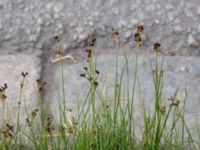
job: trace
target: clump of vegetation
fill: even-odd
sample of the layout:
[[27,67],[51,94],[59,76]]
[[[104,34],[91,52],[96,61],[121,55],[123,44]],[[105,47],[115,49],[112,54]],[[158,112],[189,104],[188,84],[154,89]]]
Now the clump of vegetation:
[[[187,148],[200,150],[200,146],[193,138],[188,128],[184,118],[185,100],[183,100],[183,106],[178,105],[180,102],[177,98],[178,88],[169,100],[170,105],[163,105],[162,92],[163,94],[163,81],[164,71],[163,69],[164,57],[162,63],[158,61],[161,44],[157,42],[154,45],[155,63],[150,62],[150,66],[152,71],[152,76],[154,83],[154,107],[153,113],[150,113],[145,106],[145,102],[141,98],[141,107],[143,111],[143,129],[140,136],[135,134],[135,126],[134,111],[135,91],[140,89],[138,70],[139,51],[144,33],[144,29],[142,25],[138,26],[133,40],[136,46],[135,57],[135,66],[129,66],[127,54],[124,51],[124,56],[125,62],[122,70],[119,70],[118,61],[118,52],[116,56],[116,63],[114,85],[114,92],[112,97],[113,105],[108,105],[106,95],[102,88],[100,88],[100,84],[104,84],[99,82],[99,76],[101,72],[98,70],[95,57],[93,53],[93,49],[95,45],[96,39],[91,37],[88,39],[88,48],[86,49],[87,59],[87,65],[82,68],[84,72],[80,74],[81,77],[88,81],[89,87],[85,100],[80,109],[77,108],[78,114],[77,118],[74,117],[71,109],[66,110],[67,102],[65,98],[64,75],[64,70],[61,45],[59,38],[56,35],[55,39],[57,42],[57,57],[62,58],[60,59],[61,67],[62,92],[59,99],[60,121],[56,122],[54,119],[53,114],[49,114],[44,107],[42,93],[45,88],[46,82],[42,82],[39,78],[36,82],[38,89],[38,98],[41,103],[40,108],[35,108],[32,113],[27,115],[25,128],[21,127],[20,116],[20,112],[23,89],[28,73],[22,73],[22,78],[20,94],[18,103],[17,124],[15,129],[11,123],[4,123],[1,128],[0,145],[1,149],[27,149],[21,145],[23,145],[25,140],[33,149],[45,149],[49,150],[54,149],[71,149],[75,150],[88,149],[116,150],[145,149],[153,150],[168,149],[183,149]],[[0,88],[0,98],[2,101],[3,107],[6,102],[6,94],[7,84],[6,84]],[[112,27],[112,34],[117,50],[120,49],[118,39],[120,34]],[[39,112],[42,114],[42,122],[41,124],[37,116]],[[129,67],[134,67],[134,74],[129,74]],[[123,83],[123,77],[126,75],[127,83]],[[123,84],[127,85],[124,89]],[[186,134],[188,138],[186,140],[185,136]],[[133,80],[130,79],[132,75]]]

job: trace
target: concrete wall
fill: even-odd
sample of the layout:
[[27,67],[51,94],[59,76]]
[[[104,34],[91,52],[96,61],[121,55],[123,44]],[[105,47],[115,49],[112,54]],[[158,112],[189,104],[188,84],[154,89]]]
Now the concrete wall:
[[36,55],[40,55],[45,51],[52,51],[54,43],[52,41],[53,35],[58,35],[61,37],[63,44],[63,49],[67,51],[68,50],[84,47],[88,34],[94,35],[97,39],[97,46],[104,48],[113,48],[113,43],[111,39],[111,26],[115,27],[119,32],[121,36],[120,42],[125,44],[129,47],[133,47],[132,35],[137,24],[143,24],[145,28],[146,33],[150,36],[153,41],[160,41],[163,45],[163,53],[171,55],[200,55],[200,2],[199,0],[191,0],[189,1],[181,0],[117,0],[36,0],[0,0],[0,54],[21,53],[30,53]]

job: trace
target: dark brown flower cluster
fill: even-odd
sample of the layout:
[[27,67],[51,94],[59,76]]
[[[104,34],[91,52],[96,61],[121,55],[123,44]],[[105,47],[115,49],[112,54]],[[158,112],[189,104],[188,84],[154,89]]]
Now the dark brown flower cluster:
[[2,102],[5,102],[6,98],[7,98],[6,93],[6,89],[8,88],[6,83],[1,87],[0,88],[0,100],[1,98]]
[[34,119],[37,115],[39,110],[38,109],[34,109],[34,111],[32,111],[32,116]]
[[44,91],[46,83],[47,82],[43,82],[39,79],[37,79],[36,81],[38,89],[38,90],[40,93]]
[[96,43],[96,38],[92,37],[89,37],[88,40],[88,46],[90,47],[94,47]]
[[111,30],[112,30],[112,34],[113,38],[118,38],[119,34],[117,30],[112,27]]
[[[86,51],[88,59],[90,58],[91,58],[92,54],[92,48],[88,48],[84,51]],[[90,60],[86,61],[88,62]]]
[[[97,70],[95,70],[95,76],[92,76],[90,73],[92,68],[84,67],[83,68],[85,72],[86,73],[81,73],[80,76],[87,79],[90,83],[93,83],[96,87],[98,84],[98,80],[97,82],[98,75],[101,73]],[[86,63],[87,61],[87,66],[91,66],[90,63],[93,63],[92,60],[93,62],[92,53],[93,50],[92,49],[96,41],[96,39],[90,37],[90,39],[93,39],[91,40],[87,40],[92,42],[90,43],[89,44],[89,49],[88,47],[85,51],[87,54],[87,59]]]
[[6,124],[5,128],[2,132],[2,133],[5,139],[6,138],[7,139],[8,138],[12,138],[13,136],[13,126],[7,123]]
[[31,126],[31,120],[28,118],[26,118],[26,121],[29,127]]
[[26,121],[29,127],[30,125],[31,127],[32,123],[36,117],[38,113],[39,110],[38,109],[34,109],[31,114],[31,117],[30,118],[26,118]]
[[52,118],[50,114],[47,118],[47,122],[45,127],[45,131],[50,134],[51,134],[54,129],[54,127],[52,123]]
[[58,36],[55,36],[54,39],[56,43],[57,47],[56,48],[56,55],[57,57],[61,57],[62,55],[62,48],[61,50],[60,40]]
[[141,25],[140,24],[137,28],[137,33],[142,33],[144,31],[144,27]]
[[166,111],[166,106],[162,106],[161,108],[160,106],[160,110],[161,114],[164,114]]
[[142,25],[139,25],[137,28],[137,30],[135,34],[134,35],[134,41],[138,43],[140,43],[142,41],[141,34],[142,32],[143,34],[144,28]]
[[20,84],[21,89],[22,89],[24,85],[24,81],[26,77],[27,75],[28,77],[28,72],[23,73],[25,72],[21,72],[21,76],[22,74],[23,79]]
[[28,72],[24,72],[26,73],[22,72],[21,74],[24,79],[28,74]]
[[161,44],[157,42],[154,44],[154,50],[157,52],[161,51],[160,50]]
[[53,38],[56,42],[60,42],[60,40],[58,36],[54,36]]
[[[88,81],[92,83],[96,86],[98,86],[98,81],[95,79],[98,77],[93,77],[88,75],[89,73],[88,72],[88,68],[86,67],[84,67],[84,71],[85,69],[86,73],[81,73],[80,76],[87,79]],[[96,75],[99,75],[101,73],[97,70],[95,70]]]
[[180,101],[173,97],[167,99],[171,101],[170,106],[173,106],[178,107],[180,102]]

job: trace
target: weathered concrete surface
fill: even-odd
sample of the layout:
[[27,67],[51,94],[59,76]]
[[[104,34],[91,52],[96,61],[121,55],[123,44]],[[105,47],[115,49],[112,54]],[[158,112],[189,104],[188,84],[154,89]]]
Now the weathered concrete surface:
[[[0,106],[0,123],[10,123],[10,124],[14,123],[14,130],[16,127],[18,108],[18,103],[20,99],[20,85],[22,81],[22,77],[21,72],[28,72],[28,76],[26,76],[24,85],[21,97],[21,103],[20,120],[20,124],[28,126],[25,119],[31,116],[31,114],[34,109],[38,109],[40,108],[39,101],[37,95],[36,88],[37,90],[36,81],[39,77],[40,79],[41,67],[41,62],[39,58],[34,56],[26,55],[7,55],[5,56],[0,56],[0,85],[1,87],[6,83],[8,87],[5,94],[7,97],[4,103],[5,111],[4,122],[3,119],[3,103],[1,99]],[[37,119],[40,121],[40,117],[38,113]],[[25,104],[26,102],[26,106],[25,108]]]
[[120,43],[126,43],[129,47],[133,47],[132,36],[137,24],[143,24],[145,28],[145,31],[153,41],[159,41],[164,44],[164,54],[175,55],[200,55],[200,24],[200,0],[194,0],[187,1],[179,0],[147,0],[96,0],[82,0],[81,2],[77,0],[6,0],[0,0],[0,34],[2,35],[0,38],[0,47],[5,50],[0,52],[0,54],[16,53],[21,52],[29,53],[37,55],[41,55],[43,51],[51,51],[54,44],[52,40],[53,35],[58,35],[61,37],[63,44],[63,48],[65,51],[82,47],[86,44],[88,34],[90,34],[96,37],[98,41],[97,45],[101,48],[110,48],[114,46],[111,37],[111,26],[115,27],[120,32]]
[[[200,119],[200,78],[200,59],[197,57],[165,57],[164,62],[163,71],[164,69],[164,85],[162,98],[163,100],[163,106],[165,105],[168,109],[170,101],[167,99],[173,96],[177,88],[180,87],[177,95],[177,99],[180,100],[180,108],[183,104],[184,97],[187,99],[186,104],[186,108],[185,115],[187,123],[192,132],[195,133],[196,121]],[[136,122],[138,126],[142,128],[141,123],[143,120],[141,106],[141,99],[143,96],[146,107],[152,111],[154,107],[154,89],[152,73],[150,67],[149,60],[155,62],[154,56],[140,55],[138,64],[139,66],[138,72],[141,90],[143,90],[141,94],[137,89],[135,95],[134,109]],[[80,73],[84,73],[83,67],[87,64],[84,62],[78,64],[70,65],[66,62],[64,67],[65,89],[66,96],[67,108],[72,108],[74,114],[77,112],[76,106],[78,102],[78,98],[82,105],[86,95],[89,89],[88,86],[88,82],[84,78],[80,77]],[[107,74],[108,94],[108,99],[112,101],[112,96],[115,77],[115,56],[103,54],[97,57],[97,68],[100,72],[99,83],[100,88],[105,77]],[[59,117],[58,108],[58,93],[59,91],[62,97],[61,70],[60,64],[54,64],[52,72],[53,83],[51,94],[49,95],[50,99],[50,108],[53,114],[57,117]],[[131,85],[133,78],[135,59],[133,55],[130,55],[129,61],[130,83]],[[124,62],[124,58],[119,56],[119,70],[123,70],[122,69]],[[124,78],[123,85],[126,84],[126,78]],[[158,62],[161,63],[161,58]],[[139,132],[140,130],[136,130]]]

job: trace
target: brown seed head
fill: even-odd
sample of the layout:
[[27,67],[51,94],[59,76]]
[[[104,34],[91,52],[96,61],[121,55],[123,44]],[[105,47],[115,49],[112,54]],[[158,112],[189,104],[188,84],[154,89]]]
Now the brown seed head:
[[89,69],[86,67],[84,67],[84,70],[87,71]]
[[113,38],[117,38],[119,35],[118,31],[117,31],[113,28],[111,28],[112,32],[112,34]]
[[140,24],[137,28],[137,33],[142,33],[144,31],[144,27],[141,25]]
[[94,46],[96,42],[96,38],[90,36],[88,39],[88,45],[89,47],[93,47]]
[[91,48],[87,48],[85,51],[85,52],[90,53],[91,53],[92,49]]
[[135,33],[134,36],[135,43],[136,42],[140,43],[142,41],[141,38],[140,34],[139,33]]
[[157,42],[157,43],[154,44],[154,50],[157,52],[159,52],[161,45],[161,44]]
[[4,89],[7,89],[7,83],[4,84]]
[[60,41],[58,36],[54,36],[54,41],[55,39],[57,43],[58,42]]
[[21,74],[23,78],[24,77],[25,78],[28,74],[28,72],[24,72],[26,73],[22,72]]
[[97,69],[96,72],[95,70],[96,74],[100,74],[100,73]]
[[166,111],[166,107],[164,106],[160,108],[161,115],[162,113],[163,115]]
[[93,82],[95,86],[98,86],[98,82],[96,81]]
[[81,77],[86,77],[86,75],[84,74],[80,74]]

